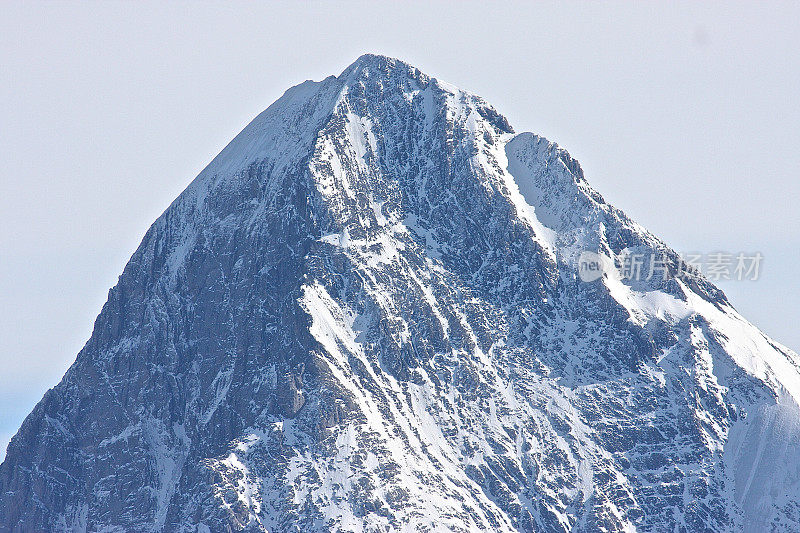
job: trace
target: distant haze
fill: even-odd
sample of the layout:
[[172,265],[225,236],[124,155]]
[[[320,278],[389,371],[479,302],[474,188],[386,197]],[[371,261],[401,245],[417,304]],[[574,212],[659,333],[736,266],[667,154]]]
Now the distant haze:
[[534,131],[564,146],[581,162],[589,182],[611,202],[679,251],[761,252],[765,257],[760,281],[720,283],[740,312],[779,342],[800,350],[800,332],[796,325],[800,288],[796,270],[800,247],[800,106],[796,105],[800,87],[800,4],[567,4],[521,3],[487,7],[481,3],[387,4],[329,3],[281,4],[5,3],[0,23],[0,281],[0,458],[11,435],[46,390],[56,384],[89,336],[106,295],[150,224],[242,127],[292,85],[338,73],[363,52],[377,52],[405,59],[428,73],[485,97],[521,131]]

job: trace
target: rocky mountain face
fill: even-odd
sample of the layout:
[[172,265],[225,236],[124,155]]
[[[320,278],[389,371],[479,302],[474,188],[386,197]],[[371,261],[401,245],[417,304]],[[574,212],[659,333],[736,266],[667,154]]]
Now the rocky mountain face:
[[[112,290],[88,342],[61,382],[46,394],[12,440],[0,471],[0,531],[587,531],[797,531],[800,527],[800,358],[746,322],[715,287],[694,271],[684,271],[678,255],[591,190],[577,161],[555,144],[532,133],[519,134],[486,102],[392,58],[366,55],[338,76],[295,86],[245,128],[151,227]],[[611,259],[632,250],[663,259],[666,274],[634,281],[610,270],[593,282],[580,279],[580,256],[586,250]]]

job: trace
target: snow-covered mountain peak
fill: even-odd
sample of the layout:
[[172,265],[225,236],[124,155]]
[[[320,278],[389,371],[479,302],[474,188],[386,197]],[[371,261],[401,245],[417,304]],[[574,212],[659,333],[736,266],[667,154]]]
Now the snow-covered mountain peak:
[[[798,355],[774,343],[735,312],[720,291],[695,271],[682,272],[678,254],[612,206],[589,186],[578,163],[557,145],[529,132],[516,135],[506,119],[483,100],[387,56],[364,55],[337,77],[296,85],[256,118],[222,151],[151,227],[109,296],[91,338],[59,385],[47,393],[12,440],[0,472],[0,530],[117,531],[384,531],[388,530],[507,531],[728,531],[797,530],[800,519]],[[611,269],[588,281],[579,275],[584,252],[608,261],[631,252],[659,260],[665,275],[630,280]]]

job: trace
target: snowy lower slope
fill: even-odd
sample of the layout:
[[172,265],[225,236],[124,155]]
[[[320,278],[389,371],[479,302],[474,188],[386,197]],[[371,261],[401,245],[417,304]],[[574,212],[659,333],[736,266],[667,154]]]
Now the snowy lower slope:
[[[252,122],[156,221],[113,289],[87,344],[61,383],[46,394],[12,441],[0,472],[0,531],[763,531],[800,529],[800,412],[799,356],[773,342],[735,312],[720,291],[695,272],[682,272],[679,256],[591,190],[578,163],[558,146],[534,134],[518,134],[488,103],[392,58],[363,56],[338,77],[296,86]],[[610,270],[594,282],[581,281],[578,260],[585,251],[611,259],[631,250],[665,258],[669,276],[633,282]]]

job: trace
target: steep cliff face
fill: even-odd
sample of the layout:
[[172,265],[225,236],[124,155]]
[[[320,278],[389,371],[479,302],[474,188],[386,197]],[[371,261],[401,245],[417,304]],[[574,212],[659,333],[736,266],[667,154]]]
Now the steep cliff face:
[[[46,394],[13,438],[0,471],[0,531],[386,531],[390,530],[607,531],[797,530],[800,526],[800,374],[797,355],[771,341],[731,309],[723,294],[698,274],[683,271],[677,255],[590,189],[577,162],[558,146],[534,134],[519,134],[486,102],[393,59],[367,55],[338,76],[293,87],[238,135],[153,225],[109,295],[90,339],[60,384]],[[578,258],[587,251],[611,258],[632,250],[660,258],[668,274],[631,282],[610,270],[595,281],[581,281]]]

